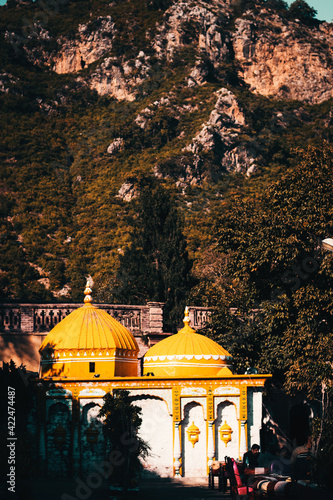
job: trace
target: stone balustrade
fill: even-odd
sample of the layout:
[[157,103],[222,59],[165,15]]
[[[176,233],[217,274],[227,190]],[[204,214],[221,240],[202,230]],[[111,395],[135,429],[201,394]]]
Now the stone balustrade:
[[[40,357],[39,352],[39,347],[49,331],[74,310],[83,305],[75,303],[21,304],[0,304],[0,361],[7,362],[13,360],[18,366],[22,363],[29,370],[37,372],[39,368]],[[94,304],[99,308],[104,310],[131,331],[135,338],[139,347],[139,360],[143,357],[149,347],[171,334],[163,331],[163,303],[155,302],[150,302],[145,305],[130,305]],[[198,330],[203,327],[209,319],[209,309],[202,307],[189,307],[189,313],[192,327]],[[141,374],[141,365],[138,361],[138,374]]]
[[[0,304],[0,333],[23,333],[28,334],[45,333],[49,331],[70,313],[83,305],[74,303],[71,304],[49,303],[47,304]],[[133,335],[163,333],[163,303],[155,302],[150,302],[145,305],[125,305],[103,304],[96,304],[97,307],[104,310],[131,331]],[[200,329],[206,324],[209,319],[209,309],[204,307],[195,307],[191,306],[189,310],[191,326],[196,329]]]

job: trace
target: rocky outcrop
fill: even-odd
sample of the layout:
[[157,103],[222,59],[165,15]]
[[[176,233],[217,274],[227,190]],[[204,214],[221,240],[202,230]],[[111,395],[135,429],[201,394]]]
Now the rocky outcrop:
[[52,62],[52,69],[59,74],[76,72],[81,70],[90,64],[96,61],[105,55],[112,49],[112,42],[115,32],[115,25],[110,15],[104,18],[102,16],[87,24],[83,24],[79,26],[77,33],[74,39],[70,39],[63,37],[57,41],[60,48],[54,56]]
[[169,60],[173,59],[175,51],[181,47],[190,43],[196,45],[197,49],[205,52],[215,64],[224,59],[229,55],[229,50],[228,45],[229,39],[228,35],[224,32],[222,24],[227,22],[230,17],[230,1],[224,1],[216,0],[210,3],[200,1],[191,3],[187,3],[183,1],[175,2],[166,12],[164,16],[164,22],[160,26],[154,41],[154,47],[159,58],[165,57]]
[[253,146],[249,149],[245,143],[240,144],[239,134],[246,126],[245,115],[240,107],[234,94],[225,88],[222,88],[217,92],[218,98],[214,108],[211,113],[208,121],[204,124],[199,132],[188,146],[183,150],[199,155],[203,152],[208,151],[220,151],[221,159],[221,166],[228,171],[235,171],[245,173],[249,175],[257,169],[256,160],[257,154]]
[[252,147],[245,144],[241,144],[230,150],[225,152],[221,162],[222,166],[228,171],[233,171],[239,173],[246,173],[247,177],[254,173],[257,169],[257,165],[256,160],[258,156],[257,151]]
[[[189,2],[177,0],[167,9],[155,30],[146,32],[146,42],[155,52],[154,57],[160,61],[173,61],[178,50],[189,46],[196,51],[197,62],[187,72],[186,85],[192,87],[204,84],[207,80],[209,72],[205,61],[218,72],[223,64],[235,60],[239,76],[250,88],[252,92],[281,99],[299,100],[312,104],[323,102],[333,96],[333,66],[331,55],[333,48],[333,24],[321,23],[312,27],[290,20],[265,7],[259,13],[249,10],[236,19],[232,29],[230,23],[233,13],[233,3],[229,0],[220,0]],[[110,15],[93,19],[88,24],[80,24],[74,37],[59,37],[57,43],[59,48],[52,54],[42,48],[52,41],[48,30],[35,23],[25,39],[35,41],[25,45],[25,51],[30,61],[40,65],[47,64],[57,73],[75,73],[98,61],[98,65],[84,76],[84,81],[101,95],[110,95],[119,100],[134,100],[138,92],[138,87],[148,79],[158,77],[152,72],[151,58],[141,50],[136,57],[129,60],[112,55],[113,41],[118,32],[114,21]],[[11,40],[15,34],[6,32],[5,38]],[[259,1],[257,7],[264,5]]]
[[94,89],[101,95],[111,95],[118,100],[125,100],[132,101],[135,99],[137,86],[143,83],[148,76],[150,70],[149,57],[141,50],[134,61],[127,61],[123,62],[114,57],[109,57],[104,60],[91,75],[87,81],[90,87]]
[[18,83],[18,79],[8,72],[4,71],[0,72],[0,92],[10,93],[11,89]]
[[185,148],[185,150],[195,153],[212,150],[216,145],[216,141],[218,137],[228,147],[235,139],[238,135],[238,132],[240,128],[245,126],[245,117],[237,102],[235,95],[230,91],[222,87],[217,93],[218,97],[216,104],[210,115],[208,121],[204,123],[199,133],[195,136],[190,145]]
[[138,196],[139,192],[139,191],[135,186],[134,182],[130,181],[125,181],[120,188],[116,197],[121,199],[127,202],[129,202],[134,198]]
[[203,61],[199,60],[196,63],[196,64],[190,73],[190,74],[188,78],[188,85],[189,87],[193,87],[197,85],[203,85],[207,80],[208,73],[209,73],[207,68]]
[[233,45],[236,58],[240,64],[239,74],[250,87],[251,91],[263,95],[286,99],[294,99],[316,104],[333,97],[333,66],[331,60],[331,52],[333,44],[333,26],[325,23],[316,28],[301,27],[295,22],[289,22],[277,16],[262,10],[260,18],[248,15],[236,21],[236,32],[233,38]]
[[111,155],[112,155],[122,150],[124,146],[124,142],[123,138],[115,138],[110,144],[107,149],[107,153]]
[[102,64],[95,70],[87,80],[88,85],[93,89],[94,89],[101,95],[110,95],[118,100],[122,100],[133,101],[135,98],[135,94],[130,89],[125,77],[123,67],[119,65],[117,60],[114,58],[106,58]]

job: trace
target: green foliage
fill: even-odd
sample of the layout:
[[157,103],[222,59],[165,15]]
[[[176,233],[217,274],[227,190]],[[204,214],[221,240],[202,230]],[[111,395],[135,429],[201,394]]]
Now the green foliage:
[[[235,199],[232,207],[216,225],[217,249],[225,256],[223,281],[215,279],[223,291],[216,303],[224,313],[225,319],[218,315],[213,323],[213,334],[218,337],[226,333],[227,347],[234,329],[238,332],[237,339],[230,347],[239,365],[243,355],[243,347],[250,337],[255,344],[249,363],[262,370],[284,375],[286,388],[291,392],[302,390],[311,397],[315,397],[320,389],[322,380],[331,381],[332,371],[326,360],[332,356],[332,336],[333,320],[332,311],[333,287],[332,260],[320,252],[318,242],[332,232],[332,206],[331,201],[333,158],[332,148],[325,144],[321,149],[311,148],[304,152],[297,150],[295,157],[296,166],[269,187],[265,194],[245,200]],[[238,328],[236,319],[230,314],[230,307],[236,308],[242,322]],[[261,310],[259,315],[250,316],[253,310]]]
[[128,303],[144,303],[148,301],[156,301],[165,303],[164,311],[166,328],[174,331],[180,322],[186,302],[187,294],[191,285],[191,279],[190,275],[191,265],[186,248],[186,241],[184,236],[181,217],[177,210],[172,192],[161,185],[148,179],[148,183],[143,187],[136,208],[137,213],[134,221],[134,229],[131,235],[130,246],[125,249],[124,254],[120,256],[120,266],[117,276],[119,285],[113,292],[119,302]]
[[266,0],[265,4],[267,7],[277,11],[285,14],[288,9],[288,4],[286,1],[282,0]]
[[[51,42],[33,35],[28,40],[22,29],[43,9],[37,2],[0,7],[0,55],[4,70],[12,76],[8,92],[1,92],[0,103],[3,125],[0,132],[1,243],[0,281],[1,287],[1,300],[54,300],[53,291],[58,293],[65,284],[71,285],[71,293],[62,300],[81,300],[86,275],[91,274],[101,291],[96,293],[104,300],[112,300],[121,253],[130,245],[129,233],[137,209],[136,202],[125,202],[116,195],[127,178],[136,180],[149,175],[157,168],[164,179],[173,184],[175,202],[185,222],[184,229],[188,251],[198,267],[213,238],[212,228],[215,220],[230,209],[235,193],[241,197],[255,196],[264,191],[268,183],[282,174],[288,167],[292,167],[290,148],[311,143],[319,146],[323,140],[332,141],[331,101],[314,106],[276,100],[252,94],[238,77],[239,68],[234,60],[225,60],[217,66],[197,46],[198,24],[183,19],[183,46],[175,52],[173,60],[158,59],[149,44],[171,1],[138,0],[109,2],[102,0],[70,0],[51,12],[44,24],[51,36]],[[46,67],[39,67],[28,60],[23,44],[35,51],[53,51],[60,36],[75,37],[79,24],[86,23],[92,31],[101,22],[97,17],[111,15],[117,29],[111,56],[116,56],[120,65],[124,59],[134,68],[139,49],[151,57],[148,77],[137,88],[137,98],[134,102],[118,101],[108,96],[101,96],[77,80],[77,75],[57,75]],[[247,128],[239,139],[240,144],[254,149],[258,155],[258,173],[247,180],[242,174],[227,174],[221,167],[223,147],[198,155],[183,153],[185,148],[207,120],[216,102],[215,91],[223,86],[232,89],[246,115]],[[209,71],[208,82],[203,85],[189,88],[187,82],[189,71],[199,60]],[[118,136],[125,140],[124,150],[110,156],[106,151],[109,144]],[[7,30],[21,36],[17,47],[5,41],[4,34]],[[148,107],[152,113],[142,129],[135,120]],[[208,284],[205,296],[193,295],[202,303],[211,303]],[[239,15],[249,8],[257,8],[253,2],[241,2]],[[97,62],[79,73],[84,80],[95,69]],[[221,15],[218,20],[222,31],[231,27]],[[277,9],[283,8],[283,2],[273,0]],[[328,58],[328,48],[320,46]],[[201,290],[207,284],[202,276]],[[50,283],[49,290],[41,283]]]
[[292,2],[289,8],[288,17],[292,19],[298,19],[305,24],[310,25],[315,25],[318,21],[316,20],[317,12],[313,7],[309,6],[305,0],[296,0]]
[[104,433],[111,446],[111,450],[118,453],[119,460],[117,460],[118,466],[115,466],[109,480],[113,483],[115,483],[126,489],[136,480],[141,470],[140,458],[145,458],[149,452],[149,445],[137,434],[142,422],[141,415],[141,408],[133,404],[128,391],[123,390],[113,391],[113,394],[109,393],[104,396],[104,404],[100,411],[100,416],[103,417]]

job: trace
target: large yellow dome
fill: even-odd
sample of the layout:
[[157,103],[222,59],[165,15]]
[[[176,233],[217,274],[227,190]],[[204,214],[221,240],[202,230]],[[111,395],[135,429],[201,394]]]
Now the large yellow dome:
[[137,356],[139,349],[136,341],[131,332],[112,317],[107,312],[92,305],[91,290],[87,284],[85,292],[85,305],[71,313],[52,329],[44,340],[39,350],[41,357],[41,377],[64,377],[77,379],[110,378],[117,376],[137,376]]
[[226,376],[232,374],[231,369],[230,371],[232,358],[230,354],[218,344],[204,335],[199,334],[189,326],[190,321],[189,319],[188,308],[185,309],[184,327],[178,333],[167,338],[159,342],[148,350],[144,358],[144,375],[152,374],[159,377],[187,377]]

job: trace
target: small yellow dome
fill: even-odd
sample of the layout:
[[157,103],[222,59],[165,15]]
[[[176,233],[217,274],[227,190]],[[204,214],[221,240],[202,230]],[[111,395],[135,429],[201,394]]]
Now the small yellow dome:
[[186,377],[220,376],[233,374],[230,369],[232,358],[230,354],[218,344],[204,335],[199,334],[189,326],[190,321],[189,319],[188,308],[185,309],[184,327],[178,333],[167,338],[159,342],[148,350],[144,358],[144,376],[151,372],[155,376]]
[[116,376],[137,376],[137,356],[139,349],[136,341],[130,331],[106,312],[92,305],[91,290],[88,284],[85,290],[85,305],[72,312],[51,330],[44,340],[39,350],[42,359],[41,364],[41,372],[43,377],[65,377],[79,379],[85,379],[95,377],[108,378]]

